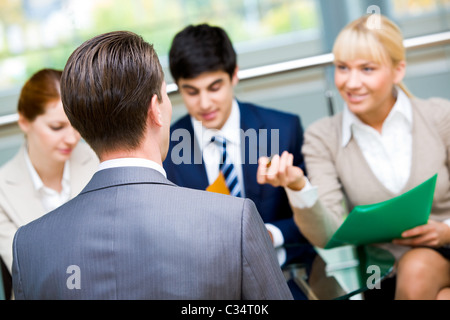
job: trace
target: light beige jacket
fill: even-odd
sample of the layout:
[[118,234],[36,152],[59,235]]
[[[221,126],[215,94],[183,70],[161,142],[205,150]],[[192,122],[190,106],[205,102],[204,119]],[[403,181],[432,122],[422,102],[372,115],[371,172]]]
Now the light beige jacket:
[[[23,145],[16,155],[8,162],[0,168],[0,254],[5,264],[11,273],[12,259],[12,244],[14,235],[19,227],[40,217],[46,213],[37,195],[25,161],[24,154],[26,149]],[[70,170],[71,198],[77,195],[84,187],[97,169],[99,161],[97,157],[90,147],[85,142],[80,142],[74,150],[70,158]]]
[[[302,151],[305,157],[307,175],[313,186],[318,186],[319,200],[311,209],[295,209],[295,220],[301,231],[315,246],[323,247],[341,224],[345,215],[356,205],[370,204],[390,199],[411,189],[437,173],[438,175],[431,215],[431,219],[442,221],[450,218],[450,180],[449,176],[450,164],[450,101],[435,98],[428,100],[412,99],[413,119],[412,137],[413,141],[411,171],[409,179],[403,189],[397,194],[393,193],[383,186],[366,161],[356,141],[353,137],[345,147],[342,146],[342,113],[317,121],[306,130],[304,143]],[[405,248],[389,244],[388,246],[397,257]]]

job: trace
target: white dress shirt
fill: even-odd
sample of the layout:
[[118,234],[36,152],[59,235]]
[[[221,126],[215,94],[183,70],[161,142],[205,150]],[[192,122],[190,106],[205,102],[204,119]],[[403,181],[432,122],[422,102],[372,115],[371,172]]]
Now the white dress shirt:
[[39,175],[32,164],[27,151],[25,154],[25,161],[33,183],[35,189],[42,204],[44,208],[45,212],[49,212],[55,209],[66,202],[70,199],[71,192],[70,183],[70,166],[69,161],[66,161],[64,166],[63,177],[61,182],[62,188],[61,193],[44,185]]
[[[223,126],[220,130],[205,128],[200,121],[197,121],[193,116],[191,119],[194,130],[195,137],[199,143],[206,171],[209,184],[212,184],[217,178],[219,174],[219,165],[221,157],[221,151],[217,144],[211,142],[211,137],[215,135],[220,135],[226,139],[226,149],[227,153],[234,165],[238,178],[241,189],[242,197],[245,197],[244,179],[243,178],[241,152],[241,140],[240,113],[237,101],[233,99],[231,112],[229,117]],[[284,243],[284,238],[282,232],[274,225],[267,223],[265,225],[272,235],[274,246],[277,250],[278,260],[280,264],[284,263],[286,256],[285,249],[281,247]]]
[[399,193],[405,185],[410,175],[412,155],[412,107],[410,101],[402,90],[398,89],[397,100],[388,116],[383,123],[381,134],[373,128],[365,124],[350,111],[346,105],[343,111],[343,121],[342,146],[345,147],[348,143],[353,135],[369,166],[376,176],[385,187],[394,193]]
[[157,163],[151,160],[142,158],[116,158],[118,159],[107,160],[100,163],[97,171],[111,168],[124,167],[132,167],[130,166],[139,167],[143,167],[150,168],[156,170],[161,173],[165,177],[167,177],[166,173],[163,167]]

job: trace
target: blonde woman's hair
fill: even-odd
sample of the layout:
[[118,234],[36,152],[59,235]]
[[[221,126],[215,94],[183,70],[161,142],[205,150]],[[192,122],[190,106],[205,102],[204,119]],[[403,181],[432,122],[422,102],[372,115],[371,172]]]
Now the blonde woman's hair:
[[[383,15],[375,14],[362,16],[362,17],[349,23],[339,34],[334,44],[333,51],[335,61],[342,61],[360,59],[367,59],[384,65],[391,64],[395,67],[400,62],[406,60],[406,51],[403,42],[403,36],[401,31],[397,25]],[[413,96],[402,82],[397,85],[410,97]]]

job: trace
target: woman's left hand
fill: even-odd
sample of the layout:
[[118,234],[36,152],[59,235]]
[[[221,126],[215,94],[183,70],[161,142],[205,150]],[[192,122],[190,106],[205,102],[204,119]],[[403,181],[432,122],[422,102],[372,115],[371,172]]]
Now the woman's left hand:
[[439,247],[444,245],[450,243],[450,226],[442,222],[438,222],[430,219],[426,225],[422,225],[406,231],[402,232],[402,238],[393,240],[393,243],[396,244],[410,246],[418,246]]

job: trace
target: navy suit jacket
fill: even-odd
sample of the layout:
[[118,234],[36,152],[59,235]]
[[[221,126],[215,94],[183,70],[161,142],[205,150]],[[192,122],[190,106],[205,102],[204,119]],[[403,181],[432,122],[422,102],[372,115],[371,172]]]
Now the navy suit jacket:
[[[264,222],[277,226],[281,231],[285,241],[285,245],[289,245],[307,242],[293,221],[293,214],[284,188],[258,184],[256,176],[258,166],[257,159],[261,156],[269,156],[276,153],[280,154],[286,150],[294,155],[294,165],[298,166],[305,170],[303,157],[301,153],[301,148],[303,141],[303,131],[299,116],[246,103],[238,102],[240,113],[240,126],[243,132],[247,133],[245,141],[241,139],[242,168],[246,197],[253,200]],[[171,126],[171,138],[168,155],[163,164],[169,180],[180,186],[203,190],[209,185],[206,170],[202,160],[200,148],[194,132],[190,116],[186,115]],[[276,148],[276,143],[271,143],[273,134],[275,140],[280,147]],[[252,136],[252,131],[257,133]]]

